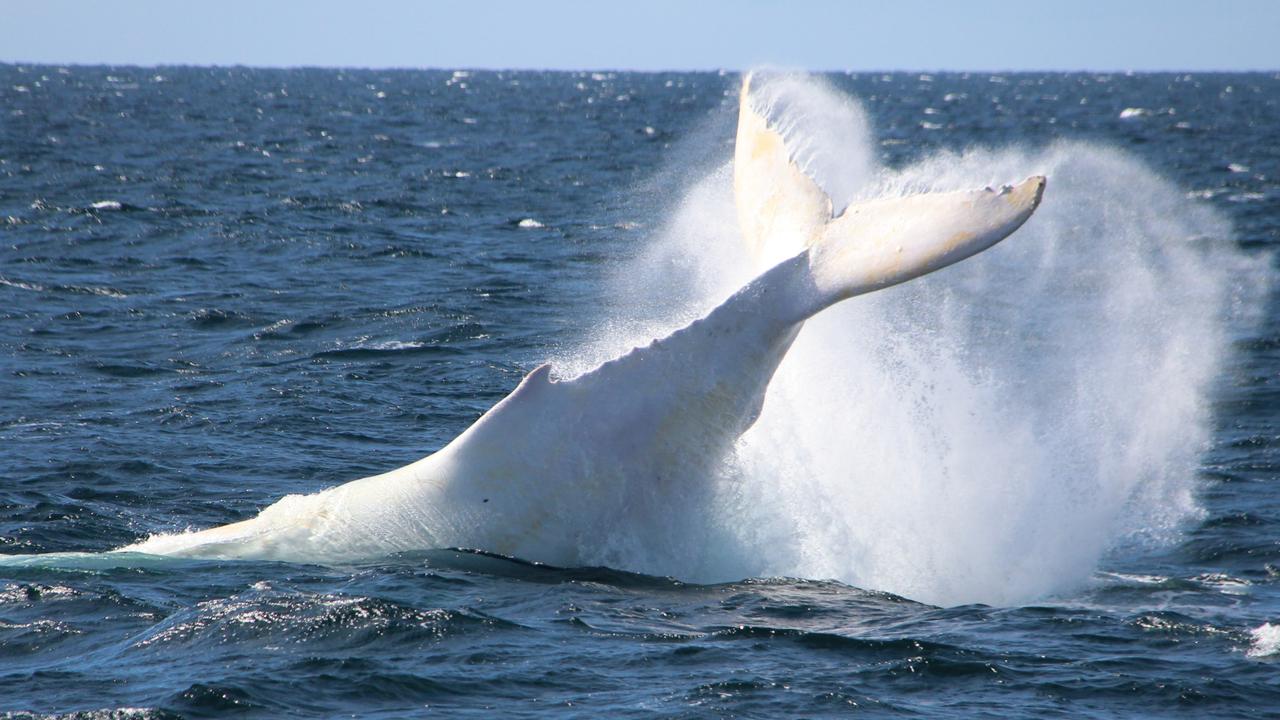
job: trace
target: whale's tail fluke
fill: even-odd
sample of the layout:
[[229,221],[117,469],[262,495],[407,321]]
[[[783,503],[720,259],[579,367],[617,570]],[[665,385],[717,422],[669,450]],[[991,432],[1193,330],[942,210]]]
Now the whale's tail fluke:
[[1016,185],[1001,188],[884,198],[851,206],[845,213],[825,224],[808,249],[811,273],[818,292],[819,305],[811,309],[812,313],[844,299],[904,282],[954,263],[989,248],[1018,229],[1029,218],[1039,204],[1047,180],[1042,176],[1033,176]]
[[1019,228],[1038,206],[1046,182],[1043,176],[1033,176],[1012,187],[879,198],[850,206],[834,218],[831,198],[793,158],[783,134],[767,119],[768,107],[759,107],[752,93],[752,74],[743,78],[734,161],[734,191],[739,225],[748,250],[759,267],[769,267],[807,250],[808,279],[806,296],[794,310],[801,320],[841,300],[910,280],[959,261],[993,245]]
[[811,244],[832,217],[833,207],[830,197],[794,160],[781,133],[767,121],[765,109],[757,107],[751,89],[753,75],[749,72],[743,79],[740,95],[738,124],[735,142],[733,183],[736,212],[744,242],[757,268],[763,270],[797,254]]

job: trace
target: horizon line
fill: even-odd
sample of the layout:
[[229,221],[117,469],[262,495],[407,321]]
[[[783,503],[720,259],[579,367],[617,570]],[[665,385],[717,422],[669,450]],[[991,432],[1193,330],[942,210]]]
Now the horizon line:
[[515,72],[612,73],[657,74],[688,73],[744,74],[753,70],[768,69],[784,72],[801,72],[819,74],[890,74],[903,73],[936,74],[1064,74],[1088,73],[1118,75],[1169,74],[1280,74],[1280,68],[1214,69],[1163,68],[1159,69],[1041,68],[1000,69],[984,68],[944,69],[913,68],[819,69],[772,66],[765,64],[744,69],[695,67],[646,69],[591,67],[528,67],[405,65],[350,65],[219,63],[187,62],[127,63],[99,62],[67,62],[0,60],[0,66],[29,66],[94,68],[99,67],[148,69],[174,68],[223,69],[308,70]]

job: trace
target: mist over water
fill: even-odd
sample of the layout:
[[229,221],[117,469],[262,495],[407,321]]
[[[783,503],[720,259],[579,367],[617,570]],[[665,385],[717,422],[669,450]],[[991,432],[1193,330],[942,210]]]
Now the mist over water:
[[[1165,544],[1202,511],[1196,501],[1197,468],[1212,426],[1205,394],[1222,365],[1229,314],[1260,296],[1263,266],[1232,249],[1230,224],[1131,156],[1105,145],[1061,141],[1046,147],[998,147],[932,154],[902,168],[877,165],[873,131],[857,102],[818,81],[787,76],[762,86],[756,96],[800,163],[831,194],[836,208],[869,196],[1002,185],[1039,173],[1050,178],[1043,204],[1026,226],[992,251],[923,279],[846,302],[810,320],[776,375],[759,422],[743,437],[711,500],[692,499],[682,512],[704,514],[717,539],[689,538],[681,553],[624,558],[625,567],[705,580],[764,575],[828,578],[936,604],[1014,604],[1072,590],[1084,585],[1107,552]],[[731,164],[727,161],[691,185],[647,250],[620,268],[611,288],[618,300],[588,348],[567,353],[558,363],[566,375],[675,328],[713,306],[763,268],[752,266],[735,227]]]

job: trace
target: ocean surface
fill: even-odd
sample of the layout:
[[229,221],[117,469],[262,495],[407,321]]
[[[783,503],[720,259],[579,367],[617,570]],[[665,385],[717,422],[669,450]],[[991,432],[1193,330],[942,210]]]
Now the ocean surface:
[[1274,292],[1280,223],[1280,74],[856,74],[780,80],[775,100],[801,161],[842,206],[876,194],[1013,182],[1042,171],[1050,177],[1042,209],[998,248],[918,282],[851,301],[812,322],[784,364],[760,418],[694,509],[715,533],[647,538],[643,526],[583,541],[592,567],[561,568],[459,548],[430,548],[332,565],[103,554],[150,537],[247,519],[278,499],[398,467],[441,448],[547,359],[567,376],[696,318],[751,276],[737,241],[730,175],[739,75],[14,66],[0,65],[0,704],[5,717],[622,717],[1280,717],[1280,322]]

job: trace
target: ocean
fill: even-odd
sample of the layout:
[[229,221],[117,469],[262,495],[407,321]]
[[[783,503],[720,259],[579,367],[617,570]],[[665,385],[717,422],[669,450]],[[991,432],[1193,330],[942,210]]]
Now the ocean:
[[696,319],[753,276],[737,231],[731,167],[740,75],[734,74],[0,66],[0,711],[6,717],[683,717],[1280,717],[1280,337],[1274,248],[1280,244],[1280,74],[867,73],[778,78],[773,98],[799,162],[831,195],[836,209],[876,195],[996,185],[1047,174],[1044,204],[1023,229],[991,251],[918,281],[848,301],[809,322],[775,379],[758,422],[688,499],[682,521],[659,531],[638,521],[579,536],[583,567],[555,567],[474,548],[432,548],[319,564],[107,554],[145,538],[245,520],[287,494],[306,494],[412,462],[447,444],[544,361],[566,378]]

